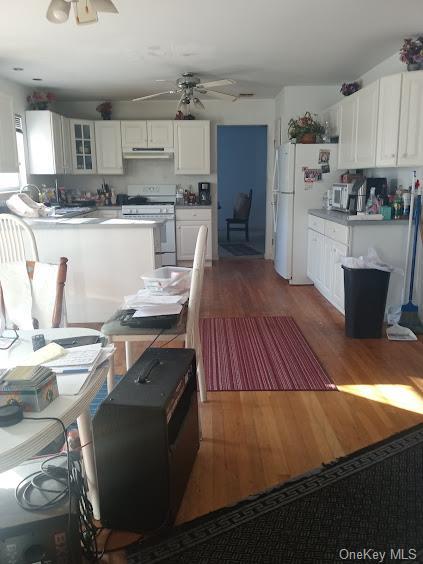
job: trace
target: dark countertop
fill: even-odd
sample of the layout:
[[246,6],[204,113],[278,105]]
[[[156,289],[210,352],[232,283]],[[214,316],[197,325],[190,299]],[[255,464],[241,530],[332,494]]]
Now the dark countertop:
[[392,220],[365,220],[367,219],[359,220],[350,220],[348,214],[346,213],[331,210],[321,209],[311,209],[307,211],[311,215],[343,225],[350,227],[353,227],[359,225],[370,225],[403,224],[408,223],[408,219]]

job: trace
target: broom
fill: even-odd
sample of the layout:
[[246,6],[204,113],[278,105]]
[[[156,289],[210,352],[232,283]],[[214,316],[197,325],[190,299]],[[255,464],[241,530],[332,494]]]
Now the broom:
[[421,213],[421,194],[419,193],[416,197],[413,212],[413,219],[415,226],[413,242],[412,260],[410,276],[409,297],[408,302],[403,305],[401,309],[401,315],[399,324],[410,329],[416,334],[423,334],[423,324],[422,324],[418,314],[418,307],[413,302],[413,296],[415,272],[416,261],[417,245]]

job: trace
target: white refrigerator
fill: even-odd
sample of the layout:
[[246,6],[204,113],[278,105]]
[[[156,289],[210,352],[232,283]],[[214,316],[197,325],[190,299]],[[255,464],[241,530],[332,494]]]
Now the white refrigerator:
[[[292,284],[313,284],[306,274],[307,266],[307,243],[308,209],[321,208],[323,196],[328,189],[339,180],[339,174],[337,170],[338,146],[334,144],[291,144],[287,143],[278,147],[276,155],[274,197],[274,212],[275,247],[274,264],[276,272]],[[321,171],[321,179],[318,179],[317,171]]]

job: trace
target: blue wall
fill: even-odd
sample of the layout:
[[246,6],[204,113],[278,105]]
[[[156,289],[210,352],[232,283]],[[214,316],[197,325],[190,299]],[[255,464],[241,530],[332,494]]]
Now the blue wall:
[[232,217],[235,197],[238,192],[248,193],[252,188],[253,196],[250,217],[250,229],[264,229],[266,220],[267,135],[267,126],[218,126],[217,135],[218,200],[221,206],[219,213],[219,229],[226,229],[226,218]]

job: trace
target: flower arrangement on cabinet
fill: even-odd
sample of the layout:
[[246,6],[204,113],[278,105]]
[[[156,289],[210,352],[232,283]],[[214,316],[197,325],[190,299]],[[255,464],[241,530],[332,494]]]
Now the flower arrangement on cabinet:
[[48,110],[52,102],[56,101],[56,97],[53,93],[49,92],[37,91],[33,91],[32,94],[27,96],[27,101],[29,105],[28,110]]
[[103,120],[110,120],[112,115],[112,103],[109,101],[105,101],[100,104],[96,107],[96,111],[100,113]]
[[354,81],[356,82],[347,83],[343,83],[341,87],[340,91],[344,96],[348,96],[356,92],[360,89],[361,85],[362,84],[358,81]]
[[295,140],[299,143],[316,143],[316,138],[324,133],[324,127],[317,119],[317,115],[307,111],[303,116],[296,118],[298,119],[291,118],[288,124],[288,135],[290,140]]
[[408,70],[419,70],[423,62],[423,36],[420,36],[416,38],[408,38],[404,39],[404,42],[400,51],[400,60],[407,65]]

